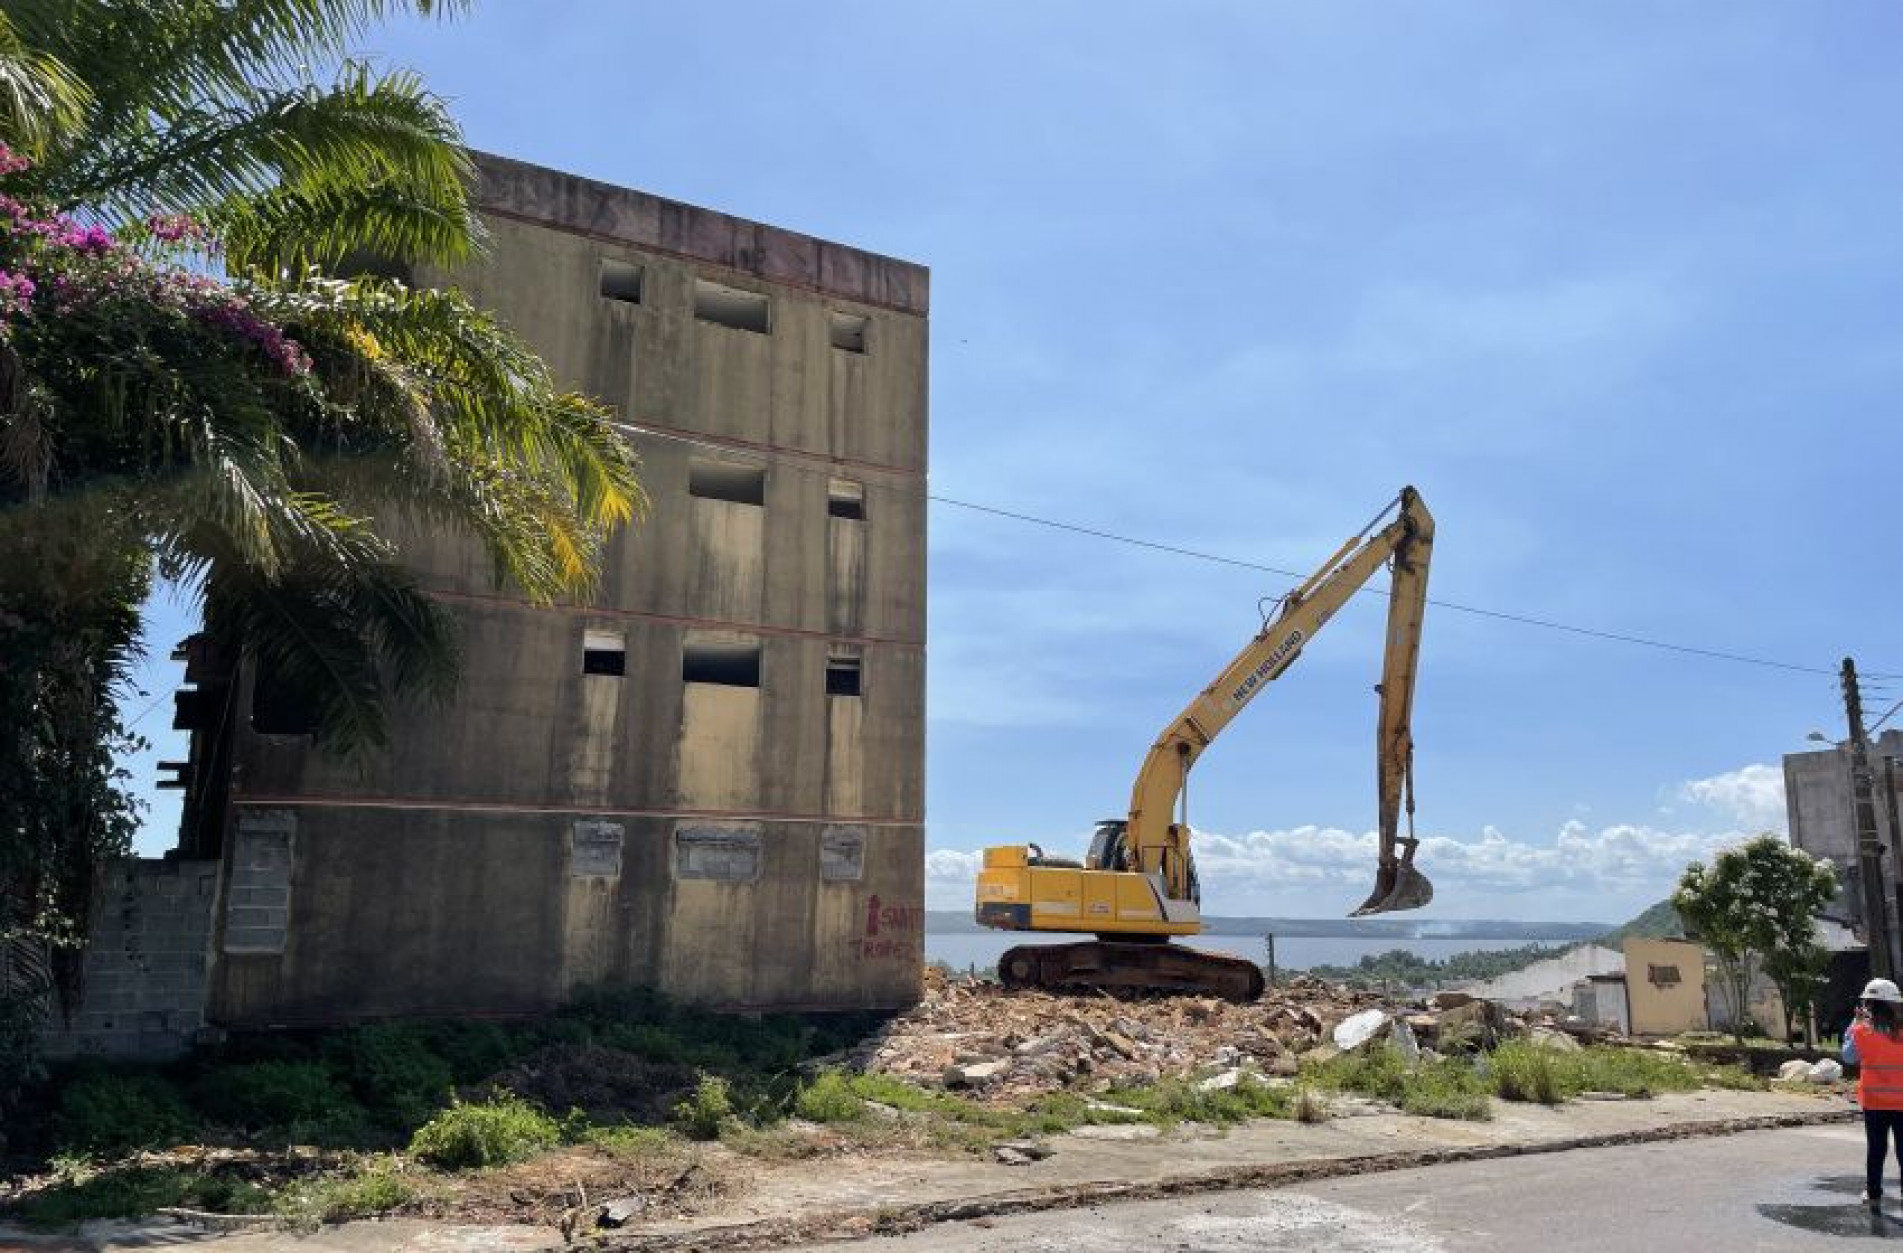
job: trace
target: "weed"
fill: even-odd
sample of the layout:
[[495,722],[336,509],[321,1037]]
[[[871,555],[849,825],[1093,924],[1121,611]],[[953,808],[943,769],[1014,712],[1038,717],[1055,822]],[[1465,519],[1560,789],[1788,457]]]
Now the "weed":
[[663,1156],[680,1148],[677,1137],[664,1128],[626,1124],[612,1127],[591,1126],[582,1131],[576,1140],[594,1146],[617,1158],[632,1159]]
[[399,1164],[393,1157],[381,1156],[362,1161],[346,1174],[313,1178],[288,1188],[277,1197],[274,1206],[276,1213],[302,1228],[384,1214],[411,1202],[419,1194],[415,1185],[401,1174]]
[[1227,1089],[1205,1089],[1190,1081],[1168,1078],[1146,1087],[1114,1089],[1107,1095],[1108,1102],[1141,1110],[1149,1121],[1167,1126],[1184,1121],[1228,1125],[1259,1117],[1286,1118],[1292,1116],[1293,1096],[1288,1088],[1269,1086],[1246,1077]]
[[52,1123],[55,1143],[68,1150],[111,1152],[170,1144],[189,1135],[197,1124],[177,1087],[157,1074],[132,1071],[89,1070],[78,1073],[63,1087]]
[[430,1050],[426,1024],[381,1024],[346,1031],[326,1041],[326,1060],[332,1070],[348,1081],[358,1098],[378,1123],[406,1132],[429,1119],[448,1099],[455,1079],[448,1063]]
[[801,1118],[820,1123],[836,1123],[858,1121],[868,1115],[867,1102],[854,1092],[846,1077],[836,1071],[822,1071],[812,1082],[801,1086],[794,1100],[794,1111]]
[[1561,1080],[1561,1055],[1549,1048],[1524,1041],[1510,1041],[1503,1044],[1490,1056],[1489,1072],[1495,1092],[1504,1100],[1556,1105],[1583,1089]]
[[723,1129],[736,1119],[728,1081],[717,1076],[703,1076],[693,1093],[677,1104],[674,1110],[674,1119],[686,1136],[698,1140],[713,1140],[719,1138]]
[[1318,1092],[1308,1087],[1297,1088],[1293,1109],[1293,1116],[1297,1121],[1308,1124],[1318,1124],[1327,1120],[1328,1116],[1326,1101]]
[[1771,1087],[1770,1081],[1758,1076],[1741,1066],[1733,1065],[1720,1065],[1706,1068],[1703,1077],[1705,1085],[1715,1088],[1732,1090],[1763,1091]]
[[1394,1047],[1384,1042],[1309,1069],[1308,1081],[1321,1088],[1353,1092],[1396,1106],[1404,1112],[1423,1116],[1478,1120],[1492,1117],[1487,1099],[1487,1084],[1468,1061],[1456,1057],[1412,1064]]
[[63,1228],[96,1219],[141,1217],[163,1207],[182,1207],[222,1213],[267,1213],[269,1195],[256,1185],[206,1172],[193,1172],[167,1167],[134,1167],[102,1169],[69,1161],[58,1182],[31,1195],[19,1205],[19,1214],[29,1225],[43,1229]]
[[194,1086],[194,1104],[214,1121],[249,1131],[298,1124],[321,1125],[334,1121],[343,1123],[362,1118],[363,1110],[321,1065],[306,1061],[259,1061],[218,1067],[203,1074]]
[[561,1141],[561,1125],[546,1113],[518,1097],[500,1092],[482,1102],[455,1102],[417,1130],[410,1143],[410,1154],[435,1166],[451,1170],[502,1165],[523,1160]]

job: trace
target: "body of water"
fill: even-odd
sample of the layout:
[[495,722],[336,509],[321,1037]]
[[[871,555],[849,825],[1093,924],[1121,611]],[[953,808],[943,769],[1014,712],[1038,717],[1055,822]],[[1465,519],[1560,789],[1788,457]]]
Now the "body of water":
[[[1353,965],[1363,957],[1401,948],[1429,959],[1441,959],[1458,953],[1520,947],[1533,941],[1509,939],[1432,939],[1276,936],[1276,961],[1279,970],[1297,970],[1319,965]],[[927,961],[939,961],[958,969],[994,967],[1004,950],[1019,944],[1071,942],[1090,938],[1049,933],[927,933],[924,943]],[[1240,956],[1263,964],[1266,955],[1261,937],[1238,935],[1198,935],[1177,941],[1200,949]]]

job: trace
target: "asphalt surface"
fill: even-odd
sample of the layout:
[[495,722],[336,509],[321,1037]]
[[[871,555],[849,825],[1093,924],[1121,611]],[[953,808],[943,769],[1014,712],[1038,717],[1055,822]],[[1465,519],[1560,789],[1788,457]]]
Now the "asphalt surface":
[[1845,1124],[1512,1158],[1347,1178],[1282,1190],[1240,1192],[949,1224],[907,1236],[825,1248],[884,1253],[884,1246],[902,1245],[906,1253],[958,1250],[1021,1253],[1197,1253],[1242,1250],[1325,1250],[1329,1253],[1539,1251],[1833,1250],[1893,1239],[1903,1251],[1903,1213],[1896,1161],[1890,1163],[1883,1215],[1871,1216],[1861,1204],[1863,1147],[1861,1127]]

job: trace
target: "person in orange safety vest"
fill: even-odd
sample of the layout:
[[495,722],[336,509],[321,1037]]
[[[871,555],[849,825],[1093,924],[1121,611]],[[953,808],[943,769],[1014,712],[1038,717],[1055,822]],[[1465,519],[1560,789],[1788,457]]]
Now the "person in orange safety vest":
[[1863,1202],[1874,1211],[1880,1206],[1882,1176],[1890,1140],[1896,1141],[1899,1164],[1903,1168],[1903,992],[1890,980],[1875,977],[1864,987],[1853,1023],[1844,1034],[1843,1061],[1859,1066],[1858,1102],[1862,1110],[1866,1136],[1866,1190]]

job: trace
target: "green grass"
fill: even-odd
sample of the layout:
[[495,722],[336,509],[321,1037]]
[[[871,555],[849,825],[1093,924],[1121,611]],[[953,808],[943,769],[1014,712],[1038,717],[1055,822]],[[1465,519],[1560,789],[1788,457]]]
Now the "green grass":
[[1272,1087],[1247,1077],[1227,1089],[1203,1090],[1195,1081],[1167,1078],[1150,1085],[1112,1090],[1105,1097],[1107,1103],[1140,1110],[1148,1121],[1168,1127],[1185,1121],[1227,1126],[1256,1118],[1292,1118],[1296,1099],[1292,1088]]
[[1575,1052],[1562,1052],[1517,1039],[1504,1044],[1491,1057],[1491,1073],[1496,1093],[1505,1100],[1558,1104],[1587,1091],[1615,1092],[1628,1097],[1650,1097],[1662,1092],[1691,1091],[1704,1086],[1711,1070],[1676,1057],[1645,1050],[1597,1045]]
[[869,1116],[867,1100],[854,1091],[849,1078],[836,1071],[823,1072],[799,1088],[793,1103],[793,1111],[801,1118],[820,1123],[846,1123],[860,1121]]
[[691,1139],[708,1141],[720,1138],[722,1131],[738,1120],[729,1083],[719,1076],[704,1076],[692,1093],[674,1107],[674,1121],[681,1131]]
[[257,1214],[270,1212],[270,1193],[255,1185],[206,1172],[164,1167],[98,1168],[84,1161],[67,1162],[57,1183],[33,1194],[18,1205],[17,1213],[28,1225],[41,1229],[61,1229],[94,1219],[135,1218],[162,1208],[178,1207],[223,1213]]
[[679,1136],[666,1128],[623,1124],[614,1126],[588,1126],[581,1129],[573,1138],[578,1142],[594,1146],[616,1158],[639,1159],[666,1155],[680,1148]]
[[400,1165],[393,1157],[380,1156],[366,1159],[344,1174],[314,1177],[285,1187],[273,1200],[272,1210],[296,1226],[307,1229],[318,1225],[387,1214],[417,1198],[420,1189],[401,1173]]
[[1411,1064],[1394,1046],[1381,1043],[1308,1069],[1307,1080],[1318,1088],[1355,1093],[1396,1106],[1404,1112],[1429,1117],[1469,1120],[1490,1119],[1489,1084],[1466,1058],[1449,1058]]
[[68,1080],[60,1094],[52,1125],[54,1143],[68,1153],[113,1152],[168,1145],[193,1132],[198,1122],[177,1087],[161,1075],[151,1071],[80,1068]]
[[408,1149],[418,1159],[446,1170],[492,1167],[525,1160],[561,1141],[562,1125],[539,1108],[513,1095],[498,1093],[483,1101],[466,1103],[457,1101],[417,1130]]

